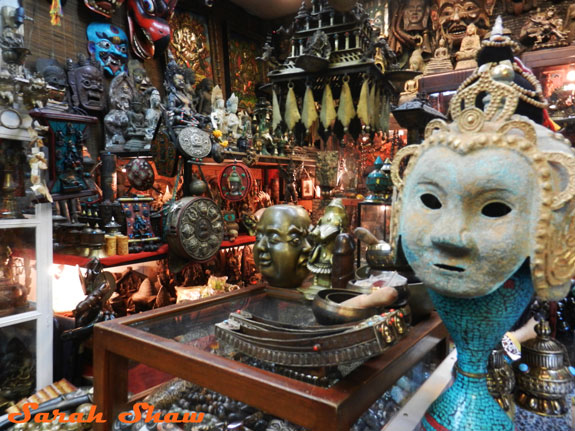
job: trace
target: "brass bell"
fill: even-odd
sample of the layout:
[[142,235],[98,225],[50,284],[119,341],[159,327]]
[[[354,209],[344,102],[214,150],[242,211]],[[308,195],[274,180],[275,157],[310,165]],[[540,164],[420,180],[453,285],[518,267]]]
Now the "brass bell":
[[523,342],[521,350],[522,354],[520,359],[513,363],[513,367],[516,379],[515,402],[522,408],[543,416],[562,416],[568,412],[569,402],[568,396],[575,387],[574,377],[575,373],[575,368],[570,366],[566,349],[561,343],[551,338],[551,329],[548,321],[542,320],[535,326],[536,338]]

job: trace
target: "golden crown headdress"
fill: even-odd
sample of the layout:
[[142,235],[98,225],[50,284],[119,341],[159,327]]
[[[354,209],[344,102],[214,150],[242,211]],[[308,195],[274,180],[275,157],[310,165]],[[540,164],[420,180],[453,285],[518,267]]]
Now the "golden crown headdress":
[[[538,178],[539,192],[536,198],[540,203],[530,254],[530,262],[533,284],[538,296],[544,299],[557,299],[565,296],[575,272],[575,159],[570,143],[563,135],[553,132],[523,115],[517,115],[520,104],[542,111],[546,106],[540,85],[534,75],[519,63],[499,57],[496,61],[485,62],[468,78],[463,82],[450,102],[451,124],[441,120],[433,120],[426,126],[423,144],[408,146],[399,151],[393,161],[391,174],[396,190],[393,209],[391,234],[396,255],[398,240],[398,224],[403,186],[403,178],[409,175],[420,155],[430,147],[445,146],[463,155],[483,148],[505,148],[519,153],[530,162]],[[483,42],[483,49],[507,50],[511,53],[516,43],[503,34],[501,21],[498,17],[489,40]],[[532,87],[520,86],[516,81],[518,75]]]

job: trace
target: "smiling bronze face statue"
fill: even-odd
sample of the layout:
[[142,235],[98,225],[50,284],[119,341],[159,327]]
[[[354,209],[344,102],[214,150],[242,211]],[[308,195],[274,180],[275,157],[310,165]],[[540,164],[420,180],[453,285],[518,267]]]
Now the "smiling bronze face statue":
[[[545,106],[540,87],[534,76],[511,59],[485,63],[465,81],[451,100],[450,111],[453,123],[435,119],[427,125],[423,144],[405,147],[394,158],[391,172],[397,194],[393,207],[392,237],[396,256],[403,257],[430,291],[430,295],[457,348],[458,358],[454,383],[429,407],[422,421],[424,431],[448,430],[453,431],[512,431],[515,425],[489,394],[486,379],[489,354],[526,308],[534,295],[544,300],[556,300],[565,296],[575,271],[575,251],[571,245],[575,239],[575,157],[568,140],[526,117],[515,113],[527,104],[535,111]],[[502,35],[502,28],[483,46],[487,49],[510,49],[514,43]],[[532,88],[521,87],[515,82],[519,74]]]
[[256,267],[268,283],[273,287],[298,288],[309,273],[307,266],[308,257],[311,250],[311,246],[307,238],[311,221],[307,211],[302,207],[291,205],[277,205],[266,208],[256,226],[256,242],[254,246],[254,259]]

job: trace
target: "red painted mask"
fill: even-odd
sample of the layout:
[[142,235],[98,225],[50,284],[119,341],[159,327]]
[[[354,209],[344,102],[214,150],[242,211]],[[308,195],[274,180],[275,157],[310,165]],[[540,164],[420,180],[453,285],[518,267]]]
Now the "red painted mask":
[[106,17],[107,18],[111,18],[112,16],[119,7],[121,7],[125,0],[84,0],[85,5],[91,10]]
[[177,0],[127,0],[127,11],[130,42],[135,55],[141,59],[148,59],[158,55],[168,46],[170,39],[170,27],[168,22],[177,4]]

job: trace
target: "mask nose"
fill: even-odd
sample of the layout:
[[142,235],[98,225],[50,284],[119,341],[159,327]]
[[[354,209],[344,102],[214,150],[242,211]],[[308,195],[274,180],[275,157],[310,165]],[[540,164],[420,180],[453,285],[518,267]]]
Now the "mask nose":
[[459,256],[465,255],[469,253],[473,246],[473,240],[466,227],[462,221],[456,221],[450,218],[449,222],[440,222],[435,226],[431,236],[431,242],[433,246],[447,253]]
[[455,21],[460,21],[460,9],[457,7],[456,7],[452,16],[452,20]]

